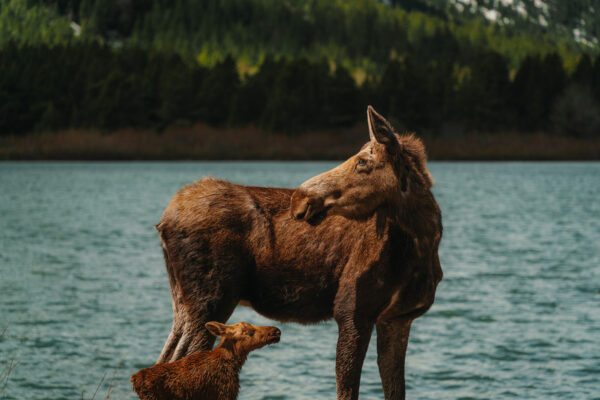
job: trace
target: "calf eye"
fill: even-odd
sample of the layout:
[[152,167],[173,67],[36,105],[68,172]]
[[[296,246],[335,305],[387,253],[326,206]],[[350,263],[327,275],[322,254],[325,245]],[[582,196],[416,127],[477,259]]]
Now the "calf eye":
[[247,333],[249,337],[250,335],[250,337],[254,336],[254,333],[256,332],[252,331],[248,331]]
[[359,166],[363,166],[366,165],[366,161],[364,159],[360,158],[359,158],[357,162],[358,167]]

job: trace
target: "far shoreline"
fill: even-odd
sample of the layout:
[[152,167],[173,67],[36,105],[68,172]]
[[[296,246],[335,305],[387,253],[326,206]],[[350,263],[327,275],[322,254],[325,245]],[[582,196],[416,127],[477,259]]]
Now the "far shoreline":
[[[69,130],[47,133],[30,134],[23,136],[0,136],[0,161],[232,161],[336,161],[346,159],[357,152],[368,139],[366,127],[360,126],[344,129],[325,131],[315,131],[295,134],[267,133],[251,127],[236,129],[223,129],[199,125],[193,127],[170,128],[161,133],[146,130],[122,129],[107,133],[94,130]],[[583,139],[541,132],[536,133],[496,132],[492,133],[462,133],[451,135],[422,135],[430,161],[600,161],[600,137]]]

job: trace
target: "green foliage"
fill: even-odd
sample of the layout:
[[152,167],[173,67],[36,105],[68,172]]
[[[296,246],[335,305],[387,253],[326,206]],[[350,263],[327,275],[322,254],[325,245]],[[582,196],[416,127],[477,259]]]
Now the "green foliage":
[[296,131],[311,128],[347,126],[355,123],[360,93],[349,73],[341,67],[331,74],[327,64],[312,64],[305,60],[289,61],[267,59],[258,73],[249,77],[242,86],[234,60],[229,57],[211,69],[185,63],[177,54],[148,52],[132,49],[112,50],[106,45],[87,43],[61,47],[18,47],[11,43],[0,51],[0,132],[5,134],[74,127],[91,127],[111,130],[121,127],[140,127],[160,129],[173,124],[189,124],[200,121],[215,125],[241,125],[249,123],[259,124],[265,129]]
[[[526,55],[533,53],[545,54],[558,51],[567,64],[573,64],[582,48],[589,48],[575,41],[572,36],[561,31],[542,29],[532,30],[529,25],[521,28],[505,24],[493,24],[483,18],[465,11],[460,15],[450,3],[434,0],[404,0],[391,2],[393,8],[385,2],[370,0],[175,0],[126,0],[47,0],[57,10],[72,16],[83,28],[82,37],[120,43],[148,50],[177,52],[186,60],[200,61],[202,65],[212,67],[229,55],[236,59],[245,58],[254,65],[259,65],[267,54],[283,57],[303,57],[314,63],[325,59],[336,64],[343,64],[353,72],[365,68],[367,74],[379,75],[391,56],[409,54],[421,62],[453,60],[462,64],[469,63],[483,50],[493,50],[508,59],[510,68],[515,70]],[[363,63],[364,58],[372,61],[368,65]],[[520,19],[518,15],[510,15],[516,21]]]
[[379,109],[385,114],[397,120],[397,125],[403,129],[412,130],[417,129],[438,128],[442,122],[448,115],[448,101],[452,97],[451,93],[454,83],[450,68],[448,64],[432,62],[424,66],[417,63],[410,58],[406,58],[401,61],[392,60],[387,65],[380,81],[374,92],[376,100],[375,107]]
[[517,115],[517,122],[522,129],[533,130],[547,127],[551,108],[556,97],[561,94],[567,84],[567,76],[563,68],[561,58],[555,54],[551,54],[543,58],[536,56],[530,56],[525,59],[515,77],[513,85],[513,95],[512,102],[515,106]]
[[598,136],[600,129],[600,104],[594,99],[589,87],[574,83],[566,88],[563,94],[556,99],[553,110],[551,120],[553,125],[552,128],[557,132],[571,136],[584,138]]
[[36,5],[30,6],[27,0],[0,0],[0,48],[11,42],[21,45],[37,45],[41,44],[53,46],[58,45],[66,45],[72,38],[73,34],[68,19],[59,15],[51,9],[41,5]]
[[466,74],[457,89],[456,100],[452,114],[457,120],[470,128],[481,129],[494,129],[506,128],[511,117],[509,96],[511,88],[509,78],[508,67],[505,60],[500,54],[493,52],[480,54]]
[[461,13],[438,0],[407,0],[387,2],[364,0],[125,0],[0,0],[0,134],[6,134],[80,127],[110,130],[125,127],[162,129],[170,125],[205,123],[217,126],[257,125],[266,130],[294,132],[354,125],[363,120],[364,108],[368,103],[395,120],[400,128],[437,133],[448,123],[472,130],[520,129],[530,131],[549,129],[556,123],[570,135],[583,130],[563,128],[572,120],[579,125],[591,112],[582,112],[571,118],[573,110],[587,98],[600,103],[600,63],[582,51],[591,49],[554,30],[533,30],[530,25],[493,24],[479,16],[477,7],[485,7],[485,1]]

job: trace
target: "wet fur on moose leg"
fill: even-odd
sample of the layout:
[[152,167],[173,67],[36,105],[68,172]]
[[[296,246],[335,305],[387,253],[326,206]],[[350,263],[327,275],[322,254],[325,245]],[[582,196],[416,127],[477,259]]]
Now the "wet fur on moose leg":
[[367,113],[370,139],[359,152],[337,167],[308,180],[295,190],[244,186],[208,178],[183,188],[174,196],[157,227],[163,247],[173,300],[174,322],[172,331],[158,362],[173,361],[194,351],[210,349],[213,340],[204,327],[205,322],[213,320],[225,322],[238,303],[250,306],[263,315],[276,320],[312,323],[334,318],[339,328],[336,369],[338,399],[357,399],[360,373],[373,326],[377,326],[382,339],[380,348],[398,355],[394,363],[380,353],[380,368],[386,399],[404,398],[404,355],[411,321],[426,312],[433,302],[437,285],[443,277],[437,252],[442,233],[441,212],[430,190],[433,182],[426,166],[425,148],[414,135],[398,136],[389,123],[369,106]]

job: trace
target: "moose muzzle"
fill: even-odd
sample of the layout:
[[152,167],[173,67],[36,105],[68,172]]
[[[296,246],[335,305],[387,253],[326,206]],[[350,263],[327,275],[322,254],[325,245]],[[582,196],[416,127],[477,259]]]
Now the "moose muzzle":
[[292,217],[298,220],[309,220],[324,209],[323,200],[317,197],[309,196],[301,187],[296,190],[292,196],[290,210]]

